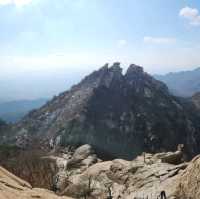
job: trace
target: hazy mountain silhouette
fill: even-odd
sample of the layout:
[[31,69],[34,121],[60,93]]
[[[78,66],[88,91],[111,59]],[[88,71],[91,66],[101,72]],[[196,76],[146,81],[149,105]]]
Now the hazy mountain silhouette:
[[34,100],[26,100],[12,101],[8,102],[0,103],[0,118],[1,118],[7,122],[16,122],[23,118],[28,112],[34,109],[40,108],[43,105],[47,102],[47,99],[38,99]]
[[195,94],[195,93],[200,91],[200,68],[196,68],[195,70],[178,72],[174,73],[169,73],[165,75],[155,75],[154,77],[159,80],[164,82],[169,88],[172,93],[179,96],[190,97]]

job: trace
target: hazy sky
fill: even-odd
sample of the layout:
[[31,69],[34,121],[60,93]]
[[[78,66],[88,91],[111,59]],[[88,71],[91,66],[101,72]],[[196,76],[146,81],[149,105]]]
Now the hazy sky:
[[10,77],[13,81],[25,77],[32,81],[38,81],[32,77],[39,75],[52,77],[52,74],[74,74],[69,77],[75,76],[78,73],[89,71],[97,68],[107,62],[120,61],[125,65],[132,63],[143,65],[146,71],[153,73],[162,73],[186,69],[191,69],[200,66],[200,0],[0,0],[0,81],[7,81]]

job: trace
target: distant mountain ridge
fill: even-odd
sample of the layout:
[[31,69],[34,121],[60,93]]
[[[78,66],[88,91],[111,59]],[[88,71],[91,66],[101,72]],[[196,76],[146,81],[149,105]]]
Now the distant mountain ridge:
[[25,147],[35,147],[36,145],[40,147],[53,147],[57,145],[67,146],[71,145],[90,144],[100,151],[103,151],[119,158],[132,158],[144,151],[149,152],[155,152],[167,150],[176,150],[178,144],[184,144],[186,150],[190,157],[199,152],[200,131],[199,116],[193,109],[192,105],[188,106],[180,100],[169,93],[167,86],[163,83],[155,79],[144,71],[142,67],[133,64],[129,66],[127,71],[124,75],[119,63],[115,63],[110,67],[107,65],[85,77],[80,83],[74,86],[69,90],[55,97],[50,101],[39,109],[32,111],[14,126],[13,130],[16,135],[14,141],[18,146]]
[[165,83],[173,94],[184,97],[190,97],[195,94],[195,93],[200,92],[200,67],[199,67],[194,70],[188,71],[176,72],[172,73],[172,72],[165,75],[154,75],[155,78]]
[[23,118],[28,112],[34,109],[40,108],[43,105],[47,102],[47,99],[37,99],[35,100],[20,100],[16,101],[4,102],[0,103],[0,118],[7,122],[16,122]]

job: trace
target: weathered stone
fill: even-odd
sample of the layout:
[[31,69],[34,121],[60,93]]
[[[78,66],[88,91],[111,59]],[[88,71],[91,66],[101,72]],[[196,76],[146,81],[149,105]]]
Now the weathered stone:
[[162,158],[173,154],[177,154],[177,152],[171,153],[154,154],[145,154],[145,162],[144,159],[144,155],[138,157],[132,161],[128,161],[120,159],[116,159],[116,160],[97,163],[79,172],[77,172],[81,170],[78,167],[73,169],[73,174],[68,176],[68,180],[70,183],[61,193],[64,195],[73,196],[74,198],[76,192],[74,193],[75,190],[87,190],[88,180],[91,180],[91,197],[104,197],[109,195],[109,190],[111,191],[113,199],[123,198],[128,199],[132,199],[135,197],[142,198],[140,197],[149,198],[157,198],[162,191],[165,191],[167,198],[172,199],[177,197],[177,187],[180,182],[180,177],[182,173],[187,166],[187,163],[177,164],[178,165],[168,163],[162,161]]
[[194,158],[189,165],[185,171],[181,174],[179,183],[177,187],[177,198],[180,199],[184,198],[187,199],[199,199],[200,197],[200,156],[198,156]]
[[160,153],[157,154],[153,157],[160,159],[161,159],[162,162],[172,164],[179,164],[183,162],[183,153],[180,151],[175,151],[177,152]]
[[86,144],[87,145],[84,145],[76,149],[74,153],[72,158],[77,160],[81,160],[80,161],[85,159],[90,155],[94,154],[94,151],[90,145]]

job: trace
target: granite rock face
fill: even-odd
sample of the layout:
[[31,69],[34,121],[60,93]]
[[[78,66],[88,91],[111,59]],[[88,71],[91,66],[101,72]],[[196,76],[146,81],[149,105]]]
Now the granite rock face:
[[21,147],[49,147],[53,148],[60,145],[64,146],[75,145],[90,144],[98,151],[112,157],[131,159],[144,151],[149,152],[158,152],[176,150],[178,144],[183,144],[188,157],[192,157],[200,151],[199,145],[200,141],[199,125],[198,121],[199,117],[177,98],[171,95],[168,91],[166,85],[156,80],[144,71],[142,67],[131,64],[126,73],[123,74],[119,63],[115,63],[110,67],[106,65],[83,79],[80,83],[72,87],[70,90],[63,93],[53,99],[40,109],[30,112],[23,120],[13,127],[13,131],[16,136],[14,141]]
[[[69,196],[76,198],[81,198],[86,194],[88,198],[107,198],[110,194],[113,199],[117,199],[122,198],[126,199],[152,198],[156,198],[164,191],[168,199],[178,199],[178,196],[183,196],[179,189],[181,180],[187,171],[186,169],[189,163],[185,163],[179,159],[183,155],[181,151],[174,152],[171,152],[155,154],[144,153],[131,161],[127,161],[122,159],[116,159],[112,161],[98,161],[90,165],[83,164],[84,160],[82,158],[82,164],[77,162],[63,170],[63,174],[59,173],[57,175],[60,180],[57,186],[57,194]],[[83,157],[87,159],[89,157],[85,156]],[[75,150],[79,152],[79,149]],[[86,146],[80,147],[85,148]]]
[[[199,199],[200,187],[199,181],[200,161],[200,155],[196,156],[191,162],[186,162],[182,159],[183,155],[182,151],[155,153],[157,154],[143,153],[130,161],[122,159],[115,159],[111,161],[102,161],[95,156],[95,152],[91,146],[87,145],[84,145],[72,151],[70,151],[63,149],[58,152],[41,157],[46,162],[50,162],[55,165],[58,169],[54,177],[54,185],[52,190],[56,192],[56,194],[48,190],[40,188],[34,188],[27,182],[13,175],[0,166],[0,198],[11,199],[15,198],[18,199],[38,198],[45,199],[57,199],[61,198],[66,199],[73,198],[77,199],[81,198],[94,199],[100,198],[105,199],[111,196],[114,199],[124,198],[122,199],[159,198],[160,194],[165,192],[167,199]],[[93,161],[88,164],[88,160],[93,159]]]
[[200,197],[200,161],[200,157],[199,155],[193,159],[185,171],[181,174],[180,181],[179,185],[177,189],[177,194],[179,199],[183,198],[187,199],[188,198],[195,199],[199,199]]

